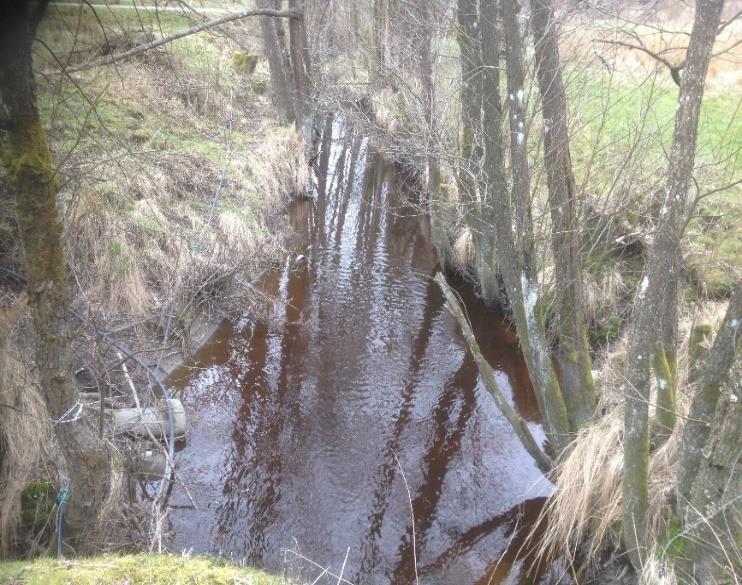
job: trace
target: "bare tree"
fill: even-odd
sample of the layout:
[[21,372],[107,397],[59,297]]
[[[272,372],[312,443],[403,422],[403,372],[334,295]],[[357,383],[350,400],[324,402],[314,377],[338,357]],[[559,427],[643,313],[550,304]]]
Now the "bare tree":
[[[552,242],[558,298],[556,313],[558,324],[558,343],[557,358],[560,368],[560,378],[572,430],[584,424],[592,415],[596,402],[583,311],[582,284],[582,265],[580,249],[580,232],[578,224],[578,203],[569,145],[567,101],[563,83],[555,19],[551,0],[533,0],[531,14],[538,85],[540,90],[544,122],[544,156],[552,224]],[[517,19],[513,18],[510,26],[517,26]]]
[[[280,45],[276,20],[269,16],[260,16],[260,22],[264,48],[269,65],[271,80],[271,91],[278,113],[280,124],[288,124],[295,121],[296,115],[293,104],[293,90],[290,85],[285,66],[284,52]],[[272,8],[272,0],[258,0],[258,9],[265,10]]]
[[26,1],[7,6],[0,24],[0,50],[4,56],[14,56],[0,60],[0,96],[2,100],[2,161],[15,194],[15,204],[23,252],[29,304],[36,334],[36,361],[42,393],[52,420],[55,436],[63,453],[70,482],[71,496],[65,515],[70,538],[78,544],[78,550],[85,550],[84,531],[94,525],[109,488],[111,457],[107,444],[96,437],[85,421],[73,369],[71,305],[61,223],[56,205],[59,184],[37,106],[36,90],[32,68],[32,45],[38,23],[46,7],[46,2]]
[[[538,285],[533,264],[532,239],[528,235],[530,228],[527,187],[528,168],[525,153],[525,129],[522,123],[522,68],[521,43],[517,30],[509,30],[506,24],[506,34],[518,36],[517,43],[511,35],[505,44],[509,89],[520,83],[521,87],[519,95],[512,95],[511,104],[515,133],[511,133],[511,157],[514,175],[514,197],[517,208],[513,210],[503,173],[503,165],[501,127],[501,112],[498,102],[484,100],[485,165],[488,189],[491,194],[488,202],[493,208],[491,216],[494,235],[497,264],[502,273],[515,320],[517,335],[527,363],[549,439],[556,453],[561,453],[569,441],[569,425],[563,396],[551,362],[550,353],[539,305]],[[483,62],[486,69],[496,69],[499,59],[496,20],[496,5],[493,0],[482,2],[482,24]],[[500,94],[495,75],[486,75],[485,80],[485,94]],[[514,0],[503,0],[503,11],[507,18],[516,12]],[[516,234],[512,232],[516,223]]]
[[[667,182],[652,247],[635,301],[626,367],[624,449],[624,514],[623,531],[625,543],[633,564],[638,569],[646,558],[645,529],[648,496],[650,435],[649,411],[651,364],[655,355],[674,350],[673,339],[662,338],[669,328],[662,323],[668,319],[676,322],[677,292],[680,264],[681,242],[687,215],[687,195],[694,164],[699,118],[705,80],[724,0],[698,0],[687,58],[687,66],[680,90],[671,150]],[[669,385],[670,381],[660,378],[658,386]]]

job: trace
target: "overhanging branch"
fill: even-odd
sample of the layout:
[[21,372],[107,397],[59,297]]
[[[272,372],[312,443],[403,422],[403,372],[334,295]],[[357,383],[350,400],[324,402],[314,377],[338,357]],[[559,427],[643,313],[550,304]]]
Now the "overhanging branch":
[[285,11],[271,10],[257,10],[253,9],[236,12],[214,19],[206,21],[189,28],[138,46],[121,53],[110,55],[104,58],[68,69],[66,73],[73,73],[94,68],[113,64],[143,53],[176,40],[237,20],[253,16],[263,16],[279,18],[287,18],[302,19],[301,12],[289,10]]

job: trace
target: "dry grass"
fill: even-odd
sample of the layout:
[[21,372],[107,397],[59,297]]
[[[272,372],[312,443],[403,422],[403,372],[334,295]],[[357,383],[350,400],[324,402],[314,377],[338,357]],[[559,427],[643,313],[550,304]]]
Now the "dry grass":
[[[235,51],[259,52],[249,21],[229,28],[230,37],[210,34],[192,36],[134,60],[77,74],[75,81],[43,78],[39,96],[48,122],[51,145],[66,184],[61,196],[69,258],[81,299],[102,321],[139,320],[167,313],[166,306],[188,321],[205,310],[227,310],[237,281],[260,270],[277,257],[280,241],[268,226],[291,196],[303,196],[308,188],[309,172],[298,133],[265,122],[274,118],[274,111],[267,98],[251,93],[244,74],[232,65]],[[180,16],[100,10],[97,16],[108,30],[105,34],[89,12],[55,8],[43,23],[42,36],[61,61],[81,62],[134,43],[144,35],[181,28],[188,23]],[[57,63],[42,52],[39,67],[53,68]]]
[[475,251],[473,235],[469,228],[464,228],[459,234],[454,243],[453,248],[453,259],[459,270],[463,271],[467,269],[467,267],[471,266],[475,256]]
[[0,380],[0,478],[0,558],[6,557],[13,551],[21,505],[21,493],[37,472],[37,466],[48,438],[48,430],[46,408],[28,370],[28,364],[21,358],[22,354],[16,344],[16,330],[25,313],[25,299],[19,298],[9,308],[0,310]]
[[[602,418],[582,431],[574,441],[572,449],[554,471],[555,493],[542,513],[549,523],[540,543],[540,554],[546,557],[557,555],[589,570],[595,569],[604,552],[619,545],[622,513],[623,465],[623,400],[622,390],[628,341],[625,335],[605,349],[599,369],[594,374],[600,393],[598,412],[606,413]],[[650,465],[649,504],[647,518],[647,540],[650,549],[661,549],[673,518],[672,501],[675,488],[677,456],[686,415],[694,388],[687,385],[688,369],[687,339],[694,322],[710,323],[715,332],[724,316],[726,303],[706,303],[698,307],[682,307],[679,332],[682,341],[678,357],[678,422],[669,440],[651,454]],[[672,570],[665,565],[663,560],[651,559],[643,570],[641,583],[654,584],[675,583]],[[656,388],[652,388],[652,403]]]
[[291,198],[300,198],[307,195],[310,180],[309,169],[305,156],[303,142],[301,137],[296,129],[292,127],[286,128],[277,128],[268,135],[266,140],[256,153],[256,159],[253,170],[255,177],[257,191],[263,199],[274,204],[284,202]]
[[[622,515],[623,465],[623,418],[620,410],[615,410],[579,434],[570,453],[559,465],[555,474],[555,494],[549,501],[544,513],[548,518],[548,526],[541,543],[541,554],[548,556],[555,554],[576,563],[584,561],[594,570],[606,549],[618,546],[620,539],[620,523]],[[682,432],[682,424],[677,426],[671,438],[651,456],[647,534],[649,543],[658,543],[661,536],[667,532],[667,526],[672,516],[671,499],[674,489],[677,450]]]

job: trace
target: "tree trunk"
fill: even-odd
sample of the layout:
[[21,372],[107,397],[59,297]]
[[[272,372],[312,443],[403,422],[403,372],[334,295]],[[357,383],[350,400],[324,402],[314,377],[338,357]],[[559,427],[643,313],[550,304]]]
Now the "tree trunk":
[[551,472],[552,462],[543,451],[533,436],[526,422],[510,404],[500,388],[493,369],[482,354],[471,327],[456,295],[451,289],[442,274],[438,273],[435,278],[446,300],[446,306],[457,321],[470,351],[476,362],[486,389],[494,399],[496,404],[507,420],[524,447],[533,458],[538,468],[545,474]]
[[385,43],[387,2],[384,0],[373,0],[373,40],[374,44],[373,49],[375,59],[374,68],[379,72],[383,71],[386,64],[386,50]]
[[476,180],[481,157],[481,147],[477,144],[481,139],[481,113],[482,105],[481,54],[478,25],[478,0],[458,0],[457,9],[457,37],[460,50],[461,82],[460,98],[461,102],[461,122],[460,151],[461,161],[458,176],[459,191],[468,208],[476,204]]
[[662,321],[675,313],[667,309],[667,303],[675,303],[680,262],[680,244],[686,217],[687,192],[693,168],[699,117],[705,79],[724,0],[698,0],[687,60],[687,69],[681,85],[670,157],[667,186],[658,220],[654,241],[635,302],[627,363],[625,394],[626,398],[624,440],[623,532],[625,543],[633,565],[638,571],[646,558],[645,531],[648,491],[649,437],[648,407],[650,396],[651,364],[656,353],[665,351],[665,342],[659,338],[667,328]]
[[71,305],[68,287],[68,276],[63,252],[62,225],[55,206],[58,184],[45,134],[39,117],[32,67],[32,47],[37,21],[46,3],[21,2],[7,8],[0,23],[0,53],[5,56],[0,62],[0,94],[7,119],[3,120],[2,161],[13,187],[26,275],[29,304],[37,337],[36,360],[43,396],[54,425],[55,436],[63,453],[72,496],[65,511],[68,538],[75,542],[78,552],[85,549],[84,532],[95,527],[101,506],[108,492],[111,463],[107,444],[97,438],[81,416],[83,410],[73,372]]
[[451,256],[451,248],[449,240],[441,221],[440,212],[443,194],[441,187],[441,174],[436,142],[435,88],[433,78],[433,68],[431,50],[434,22],[432,9],[427,0],[416,0],[415,4],[418,9],[413,33],[414,53],[418,63],[418,73],[423,95],[425,126],[424,132],[427,138],[426,150],[429,200],[429,211],[432,235],[436,250],[442,264],[447,264]]
[[289,0],[289,8],[302,14],[302,18],[293,18],[289,20],[289,43],[295,95],[294,101],[297,126],[302,129],[307,121],[308,107],[311,100],[312,92],[311,60],[304,15],[304,0]]
[[[742,377],[742,361],[738,351],[733,351],[731,342],[725,353],[734,355],[731,376],[727,376],[721,396],[718,402],[709,438],[702,452],[702,456],[691,494],[690,503],[685,515],[684,524],[690,557],[693,561],[696,582],[723,585],[737,585],[737,578],[742,572],[742,563],[739,546],[742,541],[742,469],[739,462],[742,451],[742,406],[734,386]],[[739,333],[739,318],[734,333]]]
[[[516,330],[535,390],[547,435],[554,451],[557,455],[565,449],[569,441],[569,427],[566,409],[559,384],[552,365],[539,305],[538,285],[531,260],[533,255],[528,245],[530,229],[528,206],[527,179],[528,170],[525,155],[525,130],[521,128],[522,136],[513,135],[511,160],[514,172],[514,198],[521,215],[514,211],[502,172],[501,113],[496,103],[485,100],[484,114],[485,162],[488,188],[491,194],[487,201],[493,207],[491,215],[494,229],[495,250],[515,319]],[[497,65],[497,38],[493,20],[497,11],[492,0],[482,2],[483,63],[488,69]],[[522,61],[520,64],[520,39],[515,47],[510,37],[506,42],[509,86],[522,78]],[[514,0],[504,0],[503,7],[504,14],[515,13]],[[496,89],[487,85],[485,95]],[[505,28],[507,34],[511,34],[506,17]],[[513,234],[513,219],[515,219],[517,234]],[[490,84],[492,79],[487,75],[484,82]],[[520,120],[515,120],[516,129]]]
[[502,106],[500,96],[500,66],[499,45],[497,26],[497,0],[480,0],[480,38],[482,61],[482,145],[484,150],[483,171],[483,179],[480,184],[479,201],[472,203],[468,212],[475,240],[477,271],[483,298],[488,302],[500,300],[499,281],[500,276],[497,264],[493,228],[493,204],[495,189],[504,189],[506,184],[503,166],[503,152],[501,128],[502,124]]
[[687,515],[691,494],[703,457],[703,450],[708,441],[722,388],[729,376],[729,371],[736,358],[742,339],[739,334],[739,325],[742,320],[742,285],[738,285],[731,300],[723,322],[701,371],[699,383],[690,408],[683,432],[682,441],[678,453],[677,488],[677,509],[681,519]]
[[[273,100],[278,112],[279,122],[283,125],[289,124],[295,120],[295,111],[292,103],[293,91],[290,87],[284,64],[284,52],[279,41],[277,25],[274,18],[261,15],[260,20],[264,51],[265,51],[269,66],[271,79],[271,87]],[[257,5],[259,9],[273,9],[272,0],[258,0]]]
[[572,430],[576,430],[592,417],[596,402],[583,311],[582,282],[582,265],[580,253],[580,236],[577,220],[577,194],[571,161],[567,119],[567,103],[563,84],[556,26],[551,0],[532,0],[532,24],[537,76],[542,102],[544,125],[544,156],[552,224],[552,246],[555,264],[556,285],[558,293],[557,316],[559,328],[557,358],[560,368],[560,378]]

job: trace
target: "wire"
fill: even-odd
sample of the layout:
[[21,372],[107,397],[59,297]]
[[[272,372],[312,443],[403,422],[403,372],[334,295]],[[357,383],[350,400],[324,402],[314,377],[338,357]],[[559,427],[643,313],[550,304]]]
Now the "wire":
[[69,485],[69,480],[67,480],[64,486],[57,496],[57,501],[58,505],[56,515],[57,552],[57,557],[59,560],[62,556],[63,532],[63,516],[66,505],[70,498],[71,491]]

